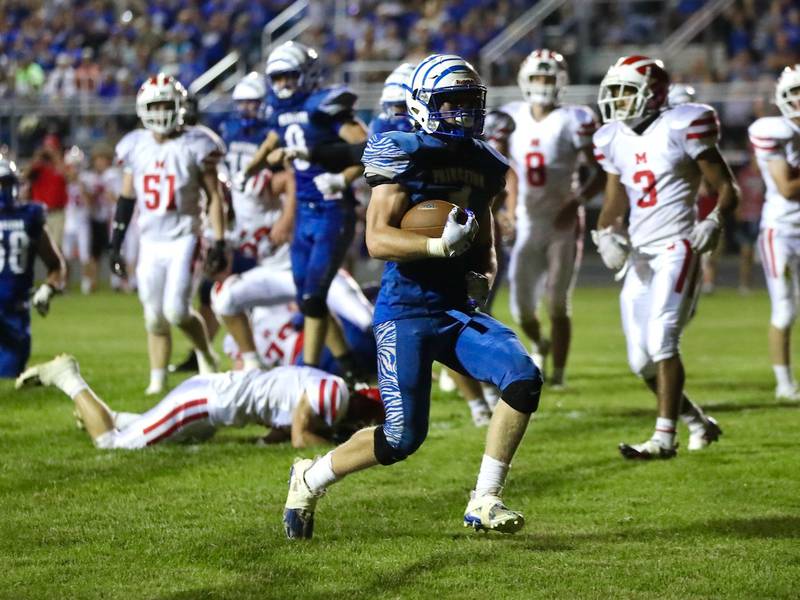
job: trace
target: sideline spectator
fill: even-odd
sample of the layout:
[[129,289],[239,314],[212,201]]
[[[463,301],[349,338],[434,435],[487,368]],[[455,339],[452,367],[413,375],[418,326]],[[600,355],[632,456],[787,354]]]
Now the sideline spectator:
[[54,242],[58,248],[62,247],[64,224],[64,210],[67,203],[67,188],[66,179],[63,172],[63,164],[59,140],[54,134],[46,136],[40,149],[35,152],[33,160],[26,173],[26,178],[30,183],[30,196],[33,201],[45,205],[47,209],[47,226]]

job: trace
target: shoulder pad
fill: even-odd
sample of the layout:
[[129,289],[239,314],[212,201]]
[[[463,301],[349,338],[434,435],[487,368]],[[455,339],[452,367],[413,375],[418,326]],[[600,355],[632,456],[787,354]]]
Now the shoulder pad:
[[571,118],[579,124],[582,125],[590,124],[595,125],[597,124],[597,118],[594,112],[589,107],[581,105],[565,105],[563,108],[568,112]]
[[420,146],[415,134],[400,132],[388,132],[372,136],[368,141],[362,157],[362,162],[365,168],[364,174],[366,178],[375,177],[388,180],[392,180],[406,171],[411,164],[411,154]]
[[184,135],[187,136],[187,142],[197,149],[198,154],[201,159],[214,156],[216,160],[226,153],[226,146],[222,139],[212,130],[202,125],[196,125],[186,129]]
[[484,137],[488,140],[492,140],[505,141],[511,133],[513,133],[516,127],[513,117],[508,113],[501,110],[495,110],[487,113],[484,124]]
[[120,139],[115,148],[115,162],[119,165],[125,164],[129,159],[135,147],[148,131],[145,129],[140,128],[129,132]]
[[788,139],[794,136],[794,131],[785,118],[776,116],[771,117],[764,117],[760,118],[750,125],[748,129],[748,133],[750,137],[776,139]]
[[594,134],[592,138],[593,142],[596,147],[606,147],[613,139],[618,131],[617,122],[609,122],[600,127]]
[[708,124],[704,122],[697,123],[706,119],[713,119],[718,122],[716,111],[712,106],[704,104],[694,103],[685,103],[666,110],[664,115],[668,120],[670,129],[679,130],[686,129],[692,126]]
[[309,107],[311,112],[319,111],[329,116],[335,116],[345,112],[351,112],[353,109],[358,96],[346,87],[338,87],[317,92],[310,97],[308,101],[312,106]]
[[482,140],[474,139],[475,143],[485,151],[489,153],[494,160],[496,164],[492,166],[497,168],[500,174],[503,176],[509,167],[509,163],[507,159],[488,142]]
[[499,111],[505,113],[509,115],[513,118],[520,112],[525,110],[529,110],[529,106],[526,102],[520,101],[512,101],[500,107]]

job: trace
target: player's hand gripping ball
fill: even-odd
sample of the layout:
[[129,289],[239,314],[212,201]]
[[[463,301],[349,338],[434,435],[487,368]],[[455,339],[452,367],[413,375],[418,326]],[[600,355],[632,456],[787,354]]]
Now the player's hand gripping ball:
[[454,204],[441,200],[429,200],[420,203],[411,208],[402,218],[400,228],[406,231],[412,231],[421,235],[431,238],[428,242],[428,254],[437,257],[453,257],[461,254],[470,246],[478,231],[478,224],[473,213],[462,209]]

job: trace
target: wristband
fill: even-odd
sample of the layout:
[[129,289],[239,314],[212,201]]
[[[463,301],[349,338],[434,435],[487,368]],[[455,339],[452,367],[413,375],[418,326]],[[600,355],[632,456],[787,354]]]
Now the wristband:
[[426,240],[427,251],[428,255],[432,257],[447,257],[447,254],[443,238],[430,238]]

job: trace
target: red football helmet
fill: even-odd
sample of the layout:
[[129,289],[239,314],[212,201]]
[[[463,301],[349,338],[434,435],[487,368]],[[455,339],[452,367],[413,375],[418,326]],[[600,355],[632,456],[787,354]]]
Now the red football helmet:
[[603,122],[631,120],[658,111],[667,99],[670,78],[661,61],[642,56],[622,57],[610,68],[601,82],[598,97],[598,104]]

